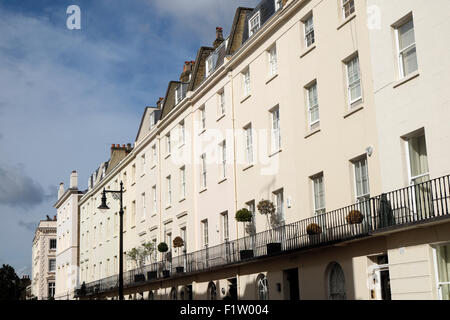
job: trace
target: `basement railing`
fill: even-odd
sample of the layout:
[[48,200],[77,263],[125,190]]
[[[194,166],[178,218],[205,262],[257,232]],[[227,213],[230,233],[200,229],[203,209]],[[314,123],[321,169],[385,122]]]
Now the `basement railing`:
[[[132,287],[157,281],[211,270],[241,263],[246,263],[266,257],[278,255],[301,250],[331,245],[346,241],[369,237],[375,234],[397,228],[402,228],[449,218],[450,196],[450,175],[442,177],[379,195],[349,206],[269,230],[190,253],[183,253],[177,256],[151,264],[139,269],[130,270],[124,273],[124,288]],[[77,290],[77,296],[89,296],[117,290],[118,286],[118,274],[110,277],[86,284]]]

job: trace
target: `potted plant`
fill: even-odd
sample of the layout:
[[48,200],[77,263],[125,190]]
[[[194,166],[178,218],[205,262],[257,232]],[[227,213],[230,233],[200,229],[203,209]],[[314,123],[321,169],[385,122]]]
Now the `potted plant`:
[[357,210],[353,210],[347,215],[346,219],[347,223],[352,225],[361,224],[363,221],[364,219],[364,215],[359,211]]
[[133,248],[126,254],[128,258],[134,262],[137,268],[137,272],[134,276],[134,282],[141,282],[145,281],[145,277],[143,273],[140,271],[142,262],[141,261],[141,257],[142,253],[140,248]]
[[154,247],[152,243],[150,242],[146,242],[148,243],[144,243],[139,247],[131,249],[127,254],[128,258],[134,262],[137,268],[137,274],[134,275],[134,281],[137,282],[145,282],[145,276],[143,272],[143,267],[148,256],[151,256],[154,251]]
[[165,262],[167,259],[167,255],[164,253],[167,253],[169,248],[168,249],[168,245],[164,242],[160,242],[158,246],[158,251],[162,254],[164,262],[164,268],[162,271],[164,279],[170,276],[170,271],[166,269],[166,265]]
[[266,216],[267,222],[267,226],[272,228],[269,231],[271,242],[267,244],[267,256],[275,253],[281,252],[281,242],[274,242],[273,235],[273,228],[281,227],[281,222],[276,211],[275,205],[271,201],[267,200],[262,200],[258,203],[257,208],[260,214]]
[[[174,238],[173,242],[173,246],[177,251],[177,255],[179,250],[179,249],[183,247],[184,246],[184,242],[182,238],[178,236]],[[184,273],[184,266],[177,266],[176,269],[176,273]]]
[[317,224],[316,223],[312,223],[307,226],[307,233],[309,237],[311,242],[314,243],[318,241],[322,232],[322,228]]
[[[244,208],[239,210],[236,213],[235,218],[237,222],[242,222],[244,225],[244,229],[246,229],[246,224],[252,221],[252,214],[248,209]],[[240,256],[241,260],[245,260],[248,259],[253,258],[254,255],[253,250],[248,250],[247,247],[247,242],[245,238],[244,239],[244,250],[240,250]]]

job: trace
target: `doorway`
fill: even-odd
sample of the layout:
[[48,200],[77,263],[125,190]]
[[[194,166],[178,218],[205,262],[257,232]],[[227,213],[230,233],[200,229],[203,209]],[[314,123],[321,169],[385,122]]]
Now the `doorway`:
[[284,286],[284,296],[285,300],[299,300],[299,285],[298,268],[294,268],[296,269],[291,269],[283,271]]

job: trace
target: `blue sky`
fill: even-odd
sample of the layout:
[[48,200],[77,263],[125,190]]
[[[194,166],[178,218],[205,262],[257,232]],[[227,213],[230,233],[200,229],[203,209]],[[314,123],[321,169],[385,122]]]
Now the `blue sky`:
[[[80,189],[86,189],[88,176],[103,161],[108,160],[111,144],[134,143],[144,106],[153,106],[159,97],[164,95],[169,80],[178,80],[184,61],[195,59],[198,48],[203,45],[210,46],[215,39],[215,26],[223,26],[225,35],[229,33],[235,11],[238,6],[253,7],[258,0],[87,0],[83,1],[47,0],[0,0],[0,248],[0,264],[11,264],[18,274],[31,274],[31,248],[35,227],[40,219],[57,214],[52,204],[56,201],[57,187],[61,181],[67,186],[71,170],[78,170]],[[67,7],[74,4],[81,8],[81,30],[66,29]]]

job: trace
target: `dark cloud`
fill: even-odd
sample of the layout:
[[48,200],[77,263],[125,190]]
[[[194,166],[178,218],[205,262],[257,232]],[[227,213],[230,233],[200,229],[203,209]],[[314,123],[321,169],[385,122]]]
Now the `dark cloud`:
[[25,228],[26,230],[34,232],[38,224],[37,222],[25,222],[21,220],[18,223],[18,225]]
[[22,166],[15,167],[9,166],[0,166],[0,204],[6,205],[12,207],[19,207],[28,208],[42,203],[46,198],[44,190],[42,186],[31,178],[24,174]]

